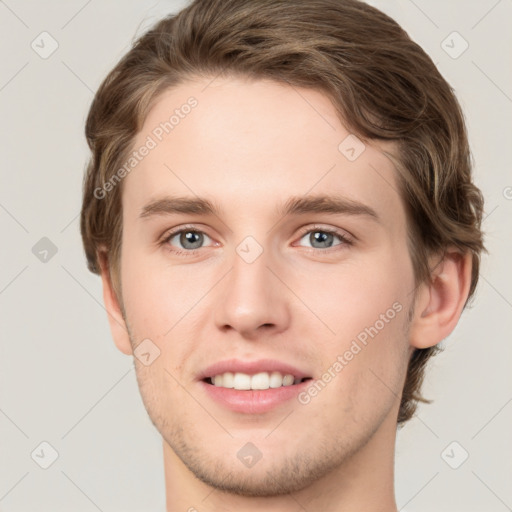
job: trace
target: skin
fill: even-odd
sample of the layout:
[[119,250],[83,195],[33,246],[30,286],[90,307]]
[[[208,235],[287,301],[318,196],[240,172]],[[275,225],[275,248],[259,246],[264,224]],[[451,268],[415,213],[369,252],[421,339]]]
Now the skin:
[[[406,241],[407,219],[392,163],[383,152],[393,152],[395,146],[371,143],[355,161],[349,161],[337,148],[350,132],[341,124],[329,99],[317,91],[294,88],[271,81],[251,81],[235,78],[190,80],[164,93],[152,107],[133,145],[139,148],[157,125],[194,95],[199,104],[122,180],[123,230],[120,268],[121,296],[116,298],[107,264],[101,265],[105,300],[115,344],[127,355],[143,340],[149,338],[161,352],[149,367],[134,359],[141,395],[151,420],[162,435],[168,511],[287,511],[309,510],[338,511],[396,511],[393,482],[396,421],[409,357],[414,347],[423,348],[438,343],[454,330],[469,290],[470,258],[450,250],[434,271],[432,282],[416,288],[411,260]],[[264,414],[235,413],[212,401],[197,382],[198,372],[216,361],[232,358],[247,360],[270,358],[286,361],[318,380],[366,327],[371,326],[397,302],[403,308],[307,405],[292,399]],[[378,216],[315,212],[282,217],[276,207],[291,196],[338,195],[371,207]],[[165,213],[141,217],[145,204],[167,195],[208,198],[219,206],[219,215]],[[202,246],[191,254],[178,235],[165,242],[164,235],[185,225],[205,233]],[[246,236],[252,236],[264,251],[253,263],[247,263],[235,250]],[[242,464],[236,453],[249,441],[263,454],[251,469]],[[331,247],[322,248],[310,237],[323,229],[337,230],[351,241],[328,237]]]

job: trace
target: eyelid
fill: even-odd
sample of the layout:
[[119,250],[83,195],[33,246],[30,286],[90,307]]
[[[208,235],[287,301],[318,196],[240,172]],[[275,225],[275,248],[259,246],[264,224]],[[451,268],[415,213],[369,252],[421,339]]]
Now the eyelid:
[[355,237],[351,234],[346,231],[339,228],[317,224],[312,224],[314,225],[304,226],[300,231],[299,239],[301,239],[305,234],[316,231],[321,231],[327,233],[333,234],[339,237],[344,243],[349,244],[353,243],[355,241]]
[[[166,231],[164,233],[159,239],[158,243],[163,245],[167,243],[175,236],[180,233],[185,231],[196,232],[205,235],[213,241],[213,237],[208,234],[205,230],[200,228],[196,225],[181,225]],[[176,250],[189,253],[193,253],[193,252],[203,248],[203,247],[196,249],[187,250],[181,249]]]

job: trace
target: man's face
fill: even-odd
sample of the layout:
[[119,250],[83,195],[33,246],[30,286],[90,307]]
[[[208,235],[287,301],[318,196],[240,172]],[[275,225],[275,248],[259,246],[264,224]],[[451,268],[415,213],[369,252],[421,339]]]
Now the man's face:
[[[413,271],[406,241],[406,217],[392,164],[377,146],[359,146],[339,120],[329,100],[322,93],[269,82],[220,79],[185,83],[163,94],[150,112],[134,144],[135,149],[147,143],[149,136],[156,144],[123,182],[123,227],[121,268],[122,302],[133,348],[146,339],[147,361],[160,351],[160,355],[148,366],[136,358],[136,370],[142,397],[151,419],[172,450],[199,479],[213,486],[248,495],[271,495],[299,490],[362,451],[375,436],[394,436],[398,407],[410,350],[407,335],[407,316],[412,303]],[[325,195],[345,203],[339,211],[284,211],[291,198],[309,200]],[[168,211],[174,197],[208,200],[218,208],[217,213]],[[305,382],[263,390],[239,390],[212,385],[207,378],[224,374],[216,383],[236,387],[280,385],[278,369]],[[157,128],[179,110],[167,135]],[[181,108],[192,95],[198,102],[193,108]],[[208,370],[211,365],[226,362],[216,369]]]

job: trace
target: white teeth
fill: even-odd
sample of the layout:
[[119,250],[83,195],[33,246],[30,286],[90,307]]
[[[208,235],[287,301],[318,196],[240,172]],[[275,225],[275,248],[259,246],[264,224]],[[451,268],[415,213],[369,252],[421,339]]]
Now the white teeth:
[[227,372],[222,375],[222,387],[229,388],[233,388],[234,386],[234,374],[230,372]]
[[270,378],[268,373],[264,372],[253,375],[251,378],[251,389],[255,389],[262,390],[268,389],[269,387]]
[[283,377],[283,386],[288,386],[293,385],[294,381],[294,376],[289,374],[288,374]]
[[241,390],[247,390],[251,389],[251,376],[246,374],[240,373],[235,373],[234,378],[234,389]]
[[252,375],[237,372],[237,373],[228,372],[211,377],[211,381],[216,387],[233,388],[239,390],[265,390],[271,388],[278,388],[282,386],[288,386],[300,383],[303,379],[297,378],[290,374],[283,375],[279,372],[275,371],[273,372],[262,372]]
[[282,386],[283,384],[283,378],[280,372],[272,372],[270,376],[269,383],[270,387],[273,388],[277,388]]

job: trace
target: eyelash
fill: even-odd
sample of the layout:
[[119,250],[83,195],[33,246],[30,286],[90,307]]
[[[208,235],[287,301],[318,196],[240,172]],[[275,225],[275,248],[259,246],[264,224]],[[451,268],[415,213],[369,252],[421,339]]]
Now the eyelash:
[[[333,235],[339,238],[340,243],[332,247],[324,249],[316,248],[313,247],[305,248],[316,253],[325,254],[329,254],[334,251],[341,250],[343,246],[350,246],[353,244],[353,240],[346,234],[331,228],[326,228],[319,226],[313,226],[302,229],[300,233],[299,240],[303,238],[306,234],[314,232],[321,232],[327,234]],[[170,249],[169,241],[177,235],[186,232],[192,232],[207,235],[204,231],[198,229],[193,226],[184,226],[165,234],[160,243],[160,245],[166,245],[169,251],[177,255],[185,254],[188,255],[194,255],[204,247],[189,250],[179,249]],[[337,248],[341,246],[338,250]]]

